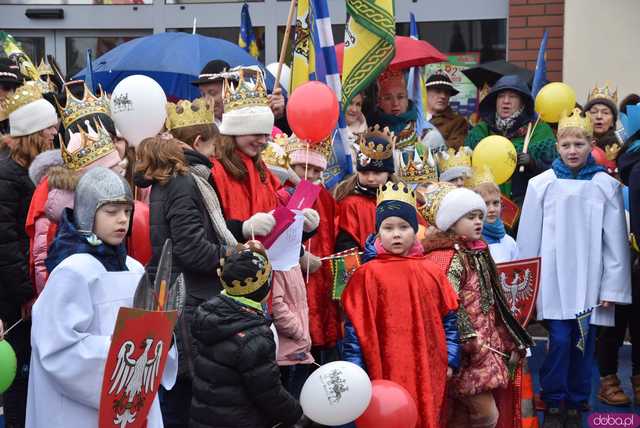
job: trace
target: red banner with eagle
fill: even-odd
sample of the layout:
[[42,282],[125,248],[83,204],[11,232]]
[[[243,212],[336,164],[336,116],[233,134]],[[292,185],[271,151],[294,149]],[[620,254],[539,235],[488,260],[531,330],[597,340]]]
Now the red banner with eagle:
[[496,265],[500,284],[510,310],[521,325],[526,327],[534,312],[539,286],[541,260],[538,256],[537,258],[517,260]]
[[152,311],[135,308],[120,307],[111,342],[103,379],[100,408],[99,428],[142,428],[146,427],[148,413],[158,390],[170,348],[173,329],[177,319],[177,311]]

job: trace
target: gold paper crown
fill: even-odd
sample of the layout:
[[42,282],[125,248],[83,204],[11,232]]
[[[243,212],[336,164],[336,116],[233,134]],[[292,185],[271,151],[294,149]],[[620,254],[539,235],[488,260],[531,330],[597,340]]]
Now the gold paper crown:
[[590,93],[588,97],[587,102],[589,102],[595,99],[606,99],[612,102],[617,106],[618,100],[618,93],[617,88],[615,91],[610,88],[610,82],[606,82],[603,87],[598,87],[597,82],[596,84]]
[[421,192],[425,200],[425,204],[418,209],[428,223],[434,227],[436,224],[436,216],[442,201],[446,195],[457,188],[455,185],[447,182],[438,182],[430,185],[422,192]]
[[67,129],[76,121],[86,116],[93,114],[101,113],[106,115],[110,115],[110,103],[108,98],[100,86],[100,96],[95,96],[83,81],[84,91],[83,98],[79,99],[74,96],[69,89],[69,85],[65,84],[66,100],[64,108],[56,101],[57,107],[63,122],[63,126]]
[[470,148],[463,146],[456,152],[455,148],[450,148],[445,152],[441,152],[437,153],[438,167],[440,174],[449,169],[456,167],[466,167],[471,168],[472,151]]
[[303,140],[299,140],[293,133],[289,138],[286,147],[287,155],[295,151],[303,150],[304,151],[308,150],[310,151],[314,151],[318,153],[328,160],[331,156],[333,152],[332,141],[332,135],[330,135],[326,138],[318,143],[309,143]]
[[[69,170],[77,171],[83,168],[101,158],[117,150],[108,132],[102,123],[98,121],[94,122],[95,128],[94,130],[88,120],[86,123],[87,131],[79,127],[79,131],[81,140],[81,147],[77,150],[70,152],[62,141],[61,144],[61,155],[65,165]],[[75,134],[71,133],[72,139]]]
[[4,116],[7,117],[20,108],[38,100],[43,98],[42,95],[42,87],[35,82],[29,81],[16,89],[14,93],[6,97],[0,104],[0,108],[2,111]]
[[224,79],[224,95],[223,97],[224,111],[229,112],[236,109],[255,106],[261,107],[269,104],[266,87],[263,75],[261,71],[250,70],[255,74],[255,83],[245,81],[243,68],[237,71],[239,77],[236,87],[230,79]]
[[[395,140],[394,133],[390,131],[388,126],[381,130],[379,125],[375,125],[374,127],[370,128],[368,132],[359,135],[359,149],[362,154],[373,160],[383,160],[388,159],[393,156],[393,147]],[[388,144],[386,146],[382,144],[377,144],[372,141],[367,141],[367,139],[372,137],[378,137],[386,140]]]
[[467,181],[467,187],[472,188],[472,189],[482,184],[487,183],[491,183],[495,184],[495,179],[493,173],[488,165],[483,165],[480,167],[473,167],[473,173],[471,177]]
[[273,141],[268,142],[261,153],[261,158],[267,165],[284,168],[288,167],[289,158],[286,150],[289,140],[286,134],[277,134],[273,139]]
[[168,131],[189,126],[202,125],[209,125],[214,123],[214,114],[207,101],[202,98],[197,98],[192,102],[188,100],[181,100],[176,103],[170,102],[166,104],[167,117],[165,125]]
[[405,164],[402,154],[400,156],[399,168],[398,169],[400,178],[409,183],[423,183],[434,182],[438,180],[438,176],[436,162],[429,148],[427,148],[425,153],[422,156],[414,150],[412,158]]
[[[236,296],[246,296],[256,291],[264,285],[270,278],[272,270],[271,264],[266,258],[262,257],[263,261],[263,268],[256,273],[256,278],[248,278],[243,281],[233,280],[230,285],[225,282],[220,267],[217,271],[222,285],[229,294]],[[220,261],[222,266],[224,263],[224,259]]]
[[590,136],[593,135],[593,126],[591,121],[589,115],[583,115],[582,111],[578,108],[574,108],[568,115],[566,109],[562,114],[558,124],[558,132],[563,129],[568,128],[579,128],[585,131],[586,134]]
[[47,75],[47,76],[51,75],[51,76],[55,75],[53,70],[49,64],[45,63],[44,59],[42,59],[37,69],[38,75],[40,76]]
[[382,202],[389,201],[398,201],[406,203],[416,208],[416,197],[414,191],[402,182],[394,183],[389,182],[379,187],[377,194],[377,201],[376,205],[380,205]]

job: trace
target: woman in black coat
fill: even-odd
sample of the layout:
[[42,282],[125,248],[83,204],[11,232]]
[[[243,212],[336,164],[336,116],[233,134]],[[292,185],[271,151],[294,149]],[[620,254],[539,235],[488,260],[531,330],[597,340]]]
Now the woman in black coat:
[[172,391],[162,391],[161,402],[165,427],[187,427],[191,397],[194,347],[189,328],[196,308],[201,304],[219,294],[222,289],[217,275],[220,259],[237,250],[238,242],[244,241],[242,222],[224,220],[219,209],[218,216],[214,214],[217,198],[210,184],[210,173],[211,165],[208,158],[178,140],[158,137],[144,140],[137,149],[138,162],[135,181],[140,188],[152,186],[150,198],[150,231],[153,257],[146,268],[153,282],[165,239],[171,239],[173,244],[172,280],[183,274],[187,294],[184,310],[176,328],[179,357],[178,379]]
[[1,148],[6,154],[0,157],[0,318],[7,329],[20,319],[24,319],[6,338],[15,350],[17,358],[17,373],[13,384],[4,394],[4,409],[7,427],[23,427],[25,420],[26,398],[30,352],[30,307],[35,294],[29,271],[29,240],[25,230],[25,224],[32,196],[35,188],[28,175],[28,169],[32,161],[39,153],[52,148],[53,139],[57,132],[58,120],[54,107],[42,98],[37,98],[39,91],[32,86],[21,87],[20,92],[8,96],[8,106],[5,112],[9,118],[10,133],[9,146]]

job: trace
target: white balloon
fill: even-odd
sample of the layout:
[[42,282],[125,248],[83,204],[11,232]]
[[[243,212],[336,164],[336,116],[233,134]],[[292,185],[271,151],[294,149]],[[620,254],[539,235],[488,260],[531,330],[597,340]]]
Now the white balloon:
[[299,400],[304,413],[309,418],[318,424],[330,426],[339,426],[353,421],[363,414],[369,404],[372,393],[372,386],[371,381],[365,371],[355,364],[344,361],[336,361],[324,365],[313,372],[303,386]]
[[110,107],[113,120],[117,129],[128,142],[135,147],[145,138],[152,137],[160,132],[166,120],[166,108],[167,98],[161,86],[150,77],[142,75],[133,75],[127,77],[118,83],[111,95]]
[[[282,66],[280,78],[280,86],[288,93],[290,92],[291,70],[287,64],[283,64]],[[266,66],[266,68],[275,78],[277,74],[278,63],[274,62]]]

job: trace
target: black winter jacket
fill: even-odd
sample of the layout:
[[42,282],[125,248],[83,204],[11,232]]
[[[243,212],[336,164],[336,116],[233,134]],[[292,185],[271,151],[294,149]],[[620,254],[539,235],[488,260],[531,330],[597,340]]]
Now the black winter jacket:
[[192,327],[192,333],[197,345],[198,352],[195,361],[190,428],[269,428],[281,423],[280,427],[289,427],[295,424],[302,415],[302,410],[298,403],[284,388],[281,382],[279,369],[275,361],[276,348],[269,322],[262,314],[221,294],[204,303],[197,309]]
[[35,188],[28,175],[28,170],[22,167],[9,157],[2,157],[0,161],[0,317],[7,327],[20,318],[20,306],[35,296],[29,273],[28,263],[29,253],[29,240],[25,230],[25,225],[31,199]]
[[[194,179],[191,174],[174,176],[167,184],[155,183],[136,176],[136,184],[141,187],[147,187],[153,185],[150,196],[150,231],[152,247],[152,257],[147,267],[152,282],[154,280],[165,239],[172,238],[173,250],[172,281],[181,273],[184,277],[187,294],[185,307],[181,318],[176,327],[178,338],[179,360],[179,376],[189,373],[189,362],[185,357],[193,352],[191,342],[185,343],[184,338],[189,335],[189,328],[196,306],[218,294],[222,289],[217,273],[220,258],[225,255],[226,247],[221,245]],[[185,156],[190,165],[202,164],[211,169],[211,164],[207,158],[192,150],[187,150]],[[242,222],[228,222],[227,225],[236,238],[240,238]]]

